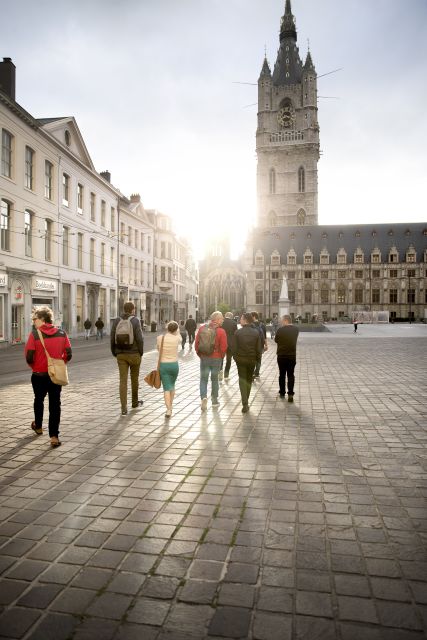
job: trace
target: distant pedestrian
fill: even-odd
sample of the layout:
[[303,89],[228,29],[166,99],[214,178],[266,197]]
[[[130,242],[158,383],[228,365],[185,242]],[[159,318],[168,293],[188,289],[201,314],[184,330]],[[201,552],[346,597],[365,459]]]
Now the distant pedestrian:
[[[252,326],[259,331],[263,344],[263,349],[265,352],[268,348],[266,327],[264,323],[259,320],[258,312],[252,312],[253,321]],[[254,373],[254,380],[259,379],[260,375],[260,370],[262,358],[262,354],[258,356],[258,357]]]
[[286,394],[286,379],[287,377],[288,398],[288,402],[293,402],[294,396],[294,389],[295,377],[294,372],[296,364],[296,348],[299,330],[296,326],[292,325],[291,317],[285,314],[282,318],[282,326],[278,328],[275,338],[277,345],[277,359],[279,370],[279,394],[282,399]]
[[181,338],[181,349],[184,351],[187,338],[187,332],[185,328],[184,322],[182,319],[180,322],[179,331]]
[[130,371],[132,402],[132,409],[142,405],[143,401],[138,398],[139,373],[144,344],[140,321],[135,315],[135,307],[132,301],[124,302],[124,313],[118,318],[114,320],[111,330],[110,342],[112,355],[117,358],[120,382],[119,389],[122,415],[127,415],[128,411],[127,406],[127,395],[128,373]]
[[262,353],[263,349],[263,343],[259,331],[252,326],[252,313],[244,313],[241,317],[240,322],[242,326],[235,333],[233,337],[233,354],[237,366],[239,378],[239,385],[242,403],[242,412],[245,413],[249,411],[249,400],[255,367],[259,357]]
[[200,326],[195,339],[195,350],[200,359],[200,387],[201,407],[202,411],[206,411],[207,407],[207,390],[209,375],[211,378],[211,390],[212,406],[217,406],[220,404],[218,399],[219,391],[219,386],[218,375],[222,366],[222,362],[227,350],[227,337],[222,325],[224,320],[223,315],[219,310],[212,313],[212,314],[209,322]]
[[[178,347],[182,341],[178,329],[178,325],[174,320],[168,323],[166,335],[157,336],[157,349],[162,351],[160,361],[160,375],[164,393],[164,400],[166,407],[166,418],[172,415],[173,402],[175,394],[175,384],[179,372],[178,357]],[[163,349],[161,346],[163,340]]]
[[92,322],[88,319],[86,319],[84,323],[85,337],[86,341],[87,340],[89,339],[92,325]]
[[95,322],[95,326],[97,330],[97,334],[96,338],[98,341],[98,338],[102,340],[103,338],[103,333],[104,323],[101,318],[102,317],[98,317],[97,321]]
[[358,326],[358,322],[356,321],[354,321],[354,333],[357,333]]
[[271,334],[270,336],[272,340],[274,340],[277,330],[279,327],[279,323],[278,314],[274,314],[274,315],[271,321],[271,331],[270,329]]
[[193,318],[190,314],[185,324],[185,328],[188,333],[189,346],[190,350],[192,350],[192,346],[194,342],[197,325],[196,321]]
[[[44,408],[44,399],[48,394],[49,402],[49,420],[48,424],[50,443],[53,448],[60,446],[59,435],[59,429],[61,413],[61,402],[60,398],[62,386],[54,383],[49,376],[46,350],[51,358],[62,359],[67,363],[72,357],[71,344],[65,331],[53,325],[53,311],[46,306],[34,310],[32,318],[33,327],[25,346],[25,359],[32,369],[31,381],[34,393],[34,420],[31,424],[31,428],[38,436],[44,432],[42,427]],[[39,330],[42,335],[44,347],[39,335]]]
[[227,342],[226,363],[225,368],[223,374],[222,367],[219,373],[219,380],[228,379],[232,361],[232,347],[233,339],[234,335],[237,330],[238,326],[231,312],[225,313],[224,321],[222,327],[226,333],[227,337]]

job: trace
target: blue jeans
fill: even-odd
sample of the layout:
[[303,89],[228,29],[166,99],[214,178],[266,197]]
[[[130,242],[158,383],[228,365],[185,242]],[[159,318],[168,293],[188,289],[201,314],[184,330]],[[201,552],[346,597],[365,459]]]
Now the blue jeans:
[[222,358],[202,357],[200,359],[200,398],[207,398],[207,387],[210,373],[211,377],[211,395],[214,400],[218,398],[219,389],[218,374],[222,367]]

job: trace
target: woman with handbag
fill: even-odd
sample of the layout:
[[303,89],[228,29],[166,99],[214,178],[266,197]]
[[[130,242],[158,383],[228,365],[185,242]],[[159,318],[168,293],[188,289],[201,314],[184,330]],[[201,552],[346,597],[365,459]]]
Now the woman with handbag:
[[60,396],[62,387],[67,381],[63,381],[59,384],[52,381],[52,361],[59,360],[67,363],[72,357],[71,345],[68,336],[63,330],[53,326],[53,312],[48,306],[34,309],[32,318],[33,327],[25,346],[25,355],[27,363],[31,366],[33,372],[31,379],[34,395],[34,411],[35,419],[30,426],[37,435],[43,434],[42,424],[44,409],[44,400],[47,394],[49,398],[49,432],[51,447],[57,447],[61,445],[58,437],[61,412],[61,405]]
[[175,392],[175,383],[179,372],[178,359],[178,348],[181,343],[181,337],[178,331],[179,327],[177,323],[173,321],[168,323],[167,328],[167,334],[157,337],[157,348],[160,353],[159,362],[160,376],[163,387],[164,395],[164,399],[166,407],[166,417],[172,416],[172,408]]

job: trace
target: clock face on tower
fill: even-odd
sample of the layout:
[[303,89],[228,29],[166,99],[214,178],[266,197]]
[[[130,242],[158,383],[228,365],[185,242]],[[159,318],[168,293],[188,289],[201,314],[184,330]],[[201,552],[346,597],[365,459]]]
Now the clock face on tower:
[[289,106],[285,106],[280,109],[277,115],[278,124],[282,127],[287,128],[291,126],[295,116],[291,107]]

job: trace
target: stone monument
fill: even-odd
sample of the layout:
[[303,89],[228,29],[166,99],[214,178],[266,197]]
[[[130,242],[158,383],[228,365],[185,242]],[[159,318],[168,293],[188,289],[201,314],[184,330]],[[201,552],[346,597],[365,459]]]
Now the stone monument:
[[283,277],[281,291],[279,301],[279,323],[283,315],[290,315],[289,307],[288,288],[286,276],[284,275]]

